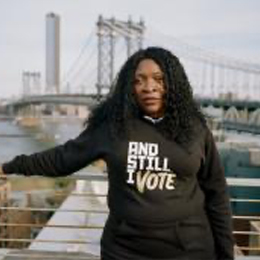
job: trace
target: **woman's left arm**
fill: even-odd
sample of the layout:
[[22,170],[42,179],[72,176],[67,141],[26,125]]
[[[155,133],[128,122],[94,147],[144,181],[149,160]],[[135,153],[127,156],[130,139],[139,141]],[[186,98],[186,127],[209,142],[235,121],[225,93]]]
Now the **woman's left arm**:
[[224,169],[220,161],[220,157],[218,152],[216,146],[212,133],[207,129],[206,133],[205,144],[205,158],[203,166],[200,172],[198,177],[200,185],[205,195],[205,207],[211,227],[214,239],[216,252],[218,260],[234,260],[234,239],[232,233],[233,228],[230,204],[226,181],[224,173]]

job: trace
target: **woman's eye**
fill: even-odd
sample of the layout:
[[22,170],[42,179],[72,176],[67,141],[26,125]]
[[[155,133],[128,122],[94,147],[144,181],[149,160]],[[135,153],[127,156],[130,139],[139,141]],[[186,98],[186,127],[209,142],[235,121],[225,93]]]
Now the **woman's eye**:
[[156,81],[159,83],[163,83],[163,78],[161,77],[156,77],[155,80]]
[[134,82],[135,85],[141,84],[141,80],[139,79],[135,79]]

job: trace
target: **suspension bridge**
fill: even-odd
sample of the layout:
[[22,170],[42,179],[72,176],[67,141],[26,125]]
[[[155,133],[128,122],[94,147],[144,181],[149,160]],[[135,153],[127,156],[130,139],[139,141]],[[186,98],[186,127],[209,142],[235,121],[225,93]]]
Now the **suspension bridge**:
[[12,101],[9,105],[9,110],[16,114],[24,115],[31,114],[35,114],[35,107],[42,104],[68,104],[78,106],[85,106],[92,107],[96,105],[100,99],[106,96],[120,67],[131,54],[142,47],[153,46],[161,46],[170,50],[177,56],[178,56],[183,64],[194,91],[194,95],[203,107],[213,106],[219,108],[222,112],[222,118],[227,128],[250,131],[250,129],[255,133],[260,133],[260,64],[256,64],[249,62],[227,57],[199,47],[190,45],[178,39],[153,32],[146,27],[144,21],[134,22],[131,18],[127,21],[121,21],[114,18],[108,19],[99,16],[95,29],[88,36],[78,56],[63,76],[60,85],[58,89],[40,89],[37,74],[35,74],[30,87],[30,82],[26,82],[27,86],[23,88],[27,90],[19,100]]

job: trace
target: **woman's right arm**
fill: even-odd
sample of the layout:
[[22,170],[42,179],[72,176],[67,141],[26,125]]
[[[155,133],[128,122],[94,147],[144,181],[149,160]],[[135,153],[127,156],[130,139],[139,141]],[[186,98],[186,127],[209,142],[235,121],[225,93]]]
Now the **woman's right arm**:
[[36,153],[29,155],[21,155],[17,156],[9,162],[5,163],[1,166],[0,175],[11,174],[21,174],[29,176],[34,175],[42,175],[52,177],[66,176],[81,169],[90,163],[98,159],[103,157],[102,151],[102,147],[104,134],[100,134],[100,131],[91,131],[85,130],[76,138],[68,141],[64,144],[55,147],[42,152]]

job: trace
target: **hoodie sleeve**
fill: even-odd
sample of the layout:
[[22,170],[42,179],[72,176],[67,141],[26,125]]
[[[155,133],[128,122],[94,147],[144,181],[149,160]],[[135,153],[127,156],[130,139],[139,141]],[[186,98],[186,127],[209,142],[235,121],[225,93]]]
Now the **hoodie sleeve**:
[[213,136],[211,132],[207,129],[206,133],[205,144],[205,158],[202,169],[198,176],[200,185],[205,195],[205,207],[211,227],[213,234],[215,244],[215,248],[217,256],[217,260],[234,260],[234,255],[233,248],[234,244],[232,232],[233,229],[230,204],[226,181],[223,168],[221,164],[220,159]]
[[52,177],[56,177],[65,176],[77,171],[99,158],[103,158],[102,147],[102,135],[97,134],[100,131],[93,131],[85,130],[76,138],[70,140],[63,144],[47,150],[29,155],[24,155],[24,154],[17,156],[12,160],[10,162],[4,163],[2,167],[5,174],[21,174],[29,176],[34,175],[40,175]]

